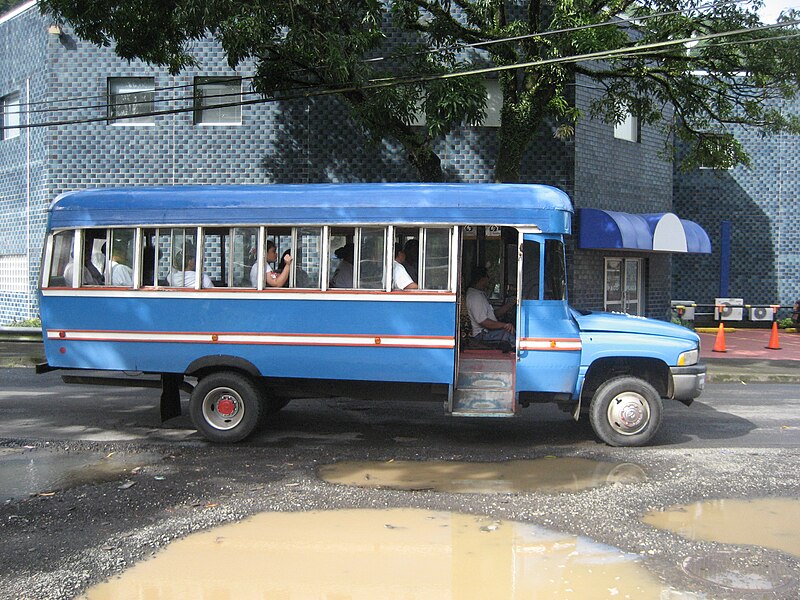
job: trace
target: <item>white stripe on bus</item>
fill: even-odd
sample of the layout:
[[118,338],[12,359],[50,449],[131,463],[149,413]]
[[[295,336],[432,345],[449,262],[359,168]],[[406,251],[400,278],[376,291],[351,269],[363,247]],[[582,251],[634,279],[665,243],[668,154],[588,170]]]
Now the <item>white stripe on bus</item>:
[[195,343],[273,345],[332,346],[340,346],[418,348],[451,349],[455,347],[455,338],[445,336],[409,336],[377,335],[321,334],[229,333],[154,332],[47,330],[48,340],[63,341],[143,342],[148,343]]
[[537,351],[580,351],[582,347],[581,339],[563,338],[521,338],[520,343],[520,350]]

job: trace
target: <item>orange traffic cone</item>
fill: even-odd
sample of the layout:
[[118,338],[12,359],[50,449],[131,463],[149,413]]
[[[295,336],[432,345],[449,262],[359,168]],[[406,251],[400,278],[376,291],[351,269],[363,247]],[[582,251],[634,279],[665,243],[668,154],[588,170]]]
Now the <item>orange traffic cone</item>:
[[767,349],[778,350],[782,348],[779,344],[778,333],[778,326],[777,321],[773,321],[772,329],[768,345],[766,347]]
[[725,338],[724,323],[720,322],[714,346],[712,350],[714,352],[727,352],[725,345]]

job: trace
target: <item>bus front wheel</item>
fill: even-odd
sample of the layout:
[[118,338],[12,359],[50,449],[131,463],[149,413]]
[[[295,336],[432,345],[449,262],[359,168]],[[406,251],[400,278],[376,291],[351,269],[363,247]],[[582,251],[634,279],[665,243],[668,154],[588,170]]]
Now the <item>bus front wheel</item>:
[[192,420],[199,433],[209,441],[221,443],[232,443],[240,441],[249,436],[258,426],[264,403],[260,390],[250,378],[242,374],[233,372],[216,372],[201,378],[193,390],[190,401],[190,412]]
[[589,410],[590,423],[596,435],[604,442],[612,446],[640,446],[648,443],[657,432],[662,418],[662,401],[656,389],[648,382],[636,377],[624,376],[611,379],[599,386],[592,398]]

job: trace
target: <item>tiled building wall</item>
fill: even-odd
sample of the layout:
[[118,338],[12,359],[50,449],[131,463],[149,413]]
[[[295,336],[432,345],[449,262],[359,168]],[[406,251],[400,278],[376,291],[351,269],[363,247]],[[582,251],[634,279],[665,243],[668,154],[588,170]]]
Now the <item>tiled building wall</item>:
[[[731,221],[731,245],[729,297],[742,297],[747,304],[774,304],[791,305],[800,295],[800,149],[800,136],[781,135],[764,138],[760,132],[751,128],[737,128],[734,133],[751,156],[751,168],[739,167],[729,170],[697,169],[687,173],[677,173],[675,179],[675,203],[679,214],[697,222],[708,232],[712,243],[712,255],[676,256],[674,272],[674,294],[681,299],[710,304],[719,295],[720,267],[720,234],[722,220]],[[781,109],[796,113],[800,107],[800,99],[792,105],[783,105]]]
[[[0,289],[0,323],[37,316],[36,292],[46,208],[49,202],[44,173],[46,160],[45,131],[41,129],[20,129],[18,136],[0,140],[0,258],[7,264],[24,265],[27,291],[22,291],[18,283],[21,278],[4,277]],[[36,111],[44,108],[37,104],[45,97],[47,81],[43,75],[48,41],[47,27],[34,8],[0,22],[0,97],[19,93],[21,111]],[[19,122],[24,125],[27,121],[27,116],[22,114]],[[37,113],[30,118],[40,118]]]
[[[585,116],[576,129],[575,146],[575,186],[573,198],[576,208],[587,207],[633,213],[660,213],[673,211],[672,192],[673,163],[663,158],[664,142],[663,134],[658,127],[642,125],[639,143],[614,138],[612,124],[588,118],[590,104],[600,91],[588,79],[579,77],[576,88],[576,103]],[[603,310],[604,257],[620,256],[619,253],[601,250],[579,250],[571,247],[571,256],[575,269],[570,287],[570,297],[575,305],[586,309]],[[644,259],[644,315],[663,319],[669,304],[671,282],[671,264],[670,255],[642,252],[623,255]],[[573,239],[577,239],[577,219],[575,223]],[[666,112],[663,117],[668,121],[672,115]]]

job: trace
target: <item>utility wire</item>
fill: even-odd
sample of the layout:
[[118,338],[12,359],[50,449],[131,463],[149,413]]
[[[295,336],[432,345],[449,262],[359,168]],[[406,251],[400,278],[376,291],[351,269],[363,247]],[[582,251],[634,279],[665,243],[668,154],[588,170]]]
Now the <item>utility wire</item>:
[[[618,26],[623,23],[636,23],[646,21],[650,19],[696,11],[700,12],[705,9],[731,5],[746,4],[753,0],[731,0],[719,2],[710,2],[693,7],[644,15],[637,17],[616,17],[603,22],[521,35],[486,41],[466,44],[461,44],[393,55],[364,59],[364,63],[387,61],[393,61],[414,56],[439,53],[450,50],[480,49],[484,46],[547,37],[554,35],[610,26]],[[17,104],[19,112],[23,112],[22,107],[74,102],[83,100],[106,99],[109,94],[99,95],[78,96],[74,97]],[[25,111],[31,114],[36,113],[59,112],[67,108],[74,110],[88,109],[108,107],[108,104],[100,106],[56,107],[48,109]],[[157,87],[152,88],[153,93],[167,91],[185,89],[194,87],[194,83],[169,86]],[[254,76],[231,76],[230,80],[253,80]],[[179,97],[157,99],[158,103],[184,99]],[[224,76],[218,82],[226,81]]]
[[[450,73],[403,77],[373,79],[363,86],[347,86],[334,88],[318,89],[277,98],[261,98],[228,103],[216,104],[202,108],[216,109],[326,96],[358,91],[379,89],[399,85],[405,85],[527,68],[560,64],[567,64],[584,61],[594,61],[650,54],[686,44],[788,27],[800,24],[800,19],[753,28],[714,33],[674,40],[644,44],[571,56],[516,63]],[[198,110],[194,105],[190,107],[160,110],[111,119],[107,116],[36,123],[31,123],[2,127],[2,129],[22,129],[80,124],[95,122],[109,121],[192,112]],[[749,40],[737,40],[736,43],[745,43],[770,42],[773,38],[764,38]],[[241,92],[233,95],[240,96]]]

